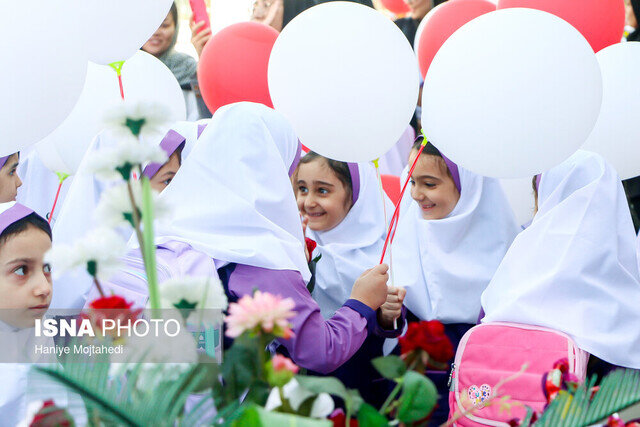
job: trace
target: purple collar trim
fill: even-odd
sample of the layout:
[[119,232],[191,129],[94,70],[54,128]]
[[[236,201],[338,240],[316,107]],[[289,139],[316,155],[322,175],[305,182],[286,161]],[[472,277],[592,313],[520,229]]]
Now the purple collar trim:
[[290,179],[293,175],[300,161],[301,157],[301,144],[298,139],[296,154],[293,161],[290,166],[288,173]]
[[197,134],[197,138],[199,138],[206,128],[207,126],[207,124],[200,124],[198,125]]
[[459,171],[458,166],[444,155],[444,154],[441,153],[441,155],[452,176],[452,178],[456,187],[461,194],[461,185]]
[[0,214],[0,235],[8,227],[12,224],[35,212],[27,207],[18,203],[16,203],[10,208]]
[[[181,146],[185,145],[186,138],[181,135],[177,132],[173,130],[169,130],[161,142],[160,146],[165,152],[169,157]],[[146,176],[150,179],[157,173],[162,166],[162,164],[156,163],[150,163],[145,167],[142,174]]]
[[352,185],[352,199],[354,206],[357,201],[359,197],[360,185],[360,181],[359,168],[357,163],[348,163],[348,166],[351,177]]

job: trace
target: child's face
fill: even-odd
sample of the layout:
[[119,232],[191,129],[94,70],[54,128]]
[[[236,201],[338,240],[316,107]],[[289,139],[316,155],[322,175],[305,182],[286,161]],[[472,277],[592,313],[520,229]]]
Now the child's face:
[[[417,163],[411,178],[411,197],[419,204],[423,219],[432,220],[442,219],[448,216],[454,209],[460,197],[460,194],[453,180],[449,175],[446,165],[442,159],[432,155],[421,155]],[[417,154],[417,150],[412,150],[410,157],[410,164],[412,164]]]
[[300,164],[294,185],[298,207],[301,214],[308,219],[308,227],[315,231],[326,231],[334,228],[345,218],[351,207],[351,202],[348,191],[324,159],[315,159],[309,163]]
[[4,166],[0,170],[0,203],[6,203],[16,200],[18,188],[22,185],[22,182],[18,176],[17,171],[19,160],[19,154],[15,153],[8,158]]
[[178,171],[180,167],[180,159],[181,153],[177,149],[170,157],[169,159],[158,171],[150,180],[151,188],[158,192],[162,192],[169,184],[172,180]]
[[11,236],[0,247],[0,320],[14,327],[21,328],[29,328],[35,326],[35,320],[43,317],[49,306],[52,296],[52,283],[50,266],[44,263],[44,255],[51,247],[51,241],[45,232],[30,225],[25,231]]

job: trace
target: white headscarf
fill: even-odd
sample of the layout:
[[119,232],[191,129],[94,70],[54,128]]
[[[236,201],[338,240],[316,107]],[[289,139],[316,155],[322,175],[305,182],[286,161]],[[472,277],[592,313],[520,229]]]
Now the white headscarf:
[[637,308],[640,297],[640,285],[634,243],[634,231],[623,187],[615,170],[599,155],[584,151],[579,151],[565,162],[542,175],[539,190],[539,209],[531,225],[517,237],[481,298],[486,315],[482,322],[505,321],[549,327],[569,334],[582,349],[612,364],[640,369],[640,313]]
[[[65,199],[64,203],[61,207],[52,231],[54,245],[63,244],[72,244],[77,240],[82,238],[91,230],[100,225],[95,222],[93,217],[103,192],[118,182],[106,182],[99,179],[88,169],[92,159],[99,150],[117,145],[118,137],[111,132],[105,130],[95,137],[83,158]],[[53,308],[73,309],[84,307],[84,295],[93,282],[83,271],[68,274],[56,281],[56,287],[52,303]],[[171,130],[177,132],[185,138],[185,145],[182,152],[183,163],[198,138],[198,124],[190,122],[177,122],[170,126]],[[132,232],[130,228],[121,227],[117,230],[125,240],[129,239]]]
[[[383,201],[373,164],[365,163],[357,164],[358,174],[357,189],[356,181],[352,179],[355,203],[340,224],[328,231],[314,231],[307,227],[307,235],[318,243],[317,253],[323,255],[316,268],[313,296],[318,303],[325,318],[330,318],[349,298],[354,281],[366,270],[378,264],[381,256],[387,229],[384,212],[385,206],[389,220],[393,212],[393,205],[385,193]],[[350,164],[350,170],[354,170],[355,164]]]
[[298,270],[306,282],[311,278],[304,251],[302,229],[294,194],[288,173],[299,155],[299,142],[291,126],[280,114],[260,104],[236,103],[219,109],[202,135],[198,144],[161,197],[172,206],[172,219],[158,222],[156,244],[172,241],[184,242],[220,262],[235,263],[276,270]]
[[480,312],[480,296],[490,280],[519,230],[508,201],[498,181],[477,175],[462,168],[458,168],[460,180],[460,198],[455,208],[447,217],[439,220],[423,220],[419,204],[412,199],[409,191],[405,192],[402,202],[400,219],[393,247],[394,273],[395,283],[408,289],[404,305],[422,320],[439,320],[445,323],[476,323]]

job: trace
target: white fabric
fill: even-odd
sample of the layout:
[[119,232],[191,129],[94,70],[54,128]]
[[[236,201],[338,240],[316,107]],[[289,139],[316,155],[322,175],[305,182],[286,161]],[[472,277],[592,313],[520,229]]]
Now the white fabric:
[[640,368],[640,313],[637,308],[640,297],[640,285],[634,245],[634,230],[623,187],[615,170],[599,155],[584,151],[579,151],[565,162],[543,174],[539,190],[539,209],[530,226],[517,237],[481,298],[486,315],[482,322],[505,321],[549,327],[569,334],[582,349],[612,364],[632,368]]
[[313,296],[318,303],[325,318],[330,318],[349,298],[354,281],[366,270],[378,264],[381,256],[387,229],[384,212],[385,205],[389,221],[393,212],[393,204],[385,194],[383,200],[374,167],[369,163],[359,163],[360,190],[356,202],[343,220],[331,230],[316,232],[307,227],[307,236],[315,241],[319,245],[313,255],[322,254],[322,259],[317,263]]
[[[90,231],[100,226],[93,220],[94,212],[104,191],[114,185],[119,181],[109,182],[100,180],[88,169],[91,159],[96,156],[99,151],[117,145],[119,139],[111,132],[105,130],[95,137],[88,149],[81,162],[76,175],[69,189],[64,203],[60,206],[55,224],[53,226],[53,244],[72,244],[77,240],[82,238]],[[51,307],[62,309],[75,309],[84,307],[84,296],[86,292],[92,285],[92,281],[86,272],[77,272],[66,274],[56,281]],[[187,139],[182,154],[183,163],[197,140],[197,124],[190,122],[176,122],[169,127]],[[132,231],[130,227],[121,227],[116,229],[126,241],[130,238]]]
[[405,304],[421,320],[439,320],[445,323],[476,323],[480,312],[480,295],[487,285],[519,230],[511,208],[498,180],[477,175],[459,167],[461,191],[460,199],[448,217],[438,220],[426,220],[422,218],[420,207],[411,197],[409,186],[402,200],[400,220],[393,246],[394,274],[396,284],[407,289]]
[[[42,217],[46,218],[52,208],[59,185],[59,179],[57,175],[46,167],[40,159],[37,150],[32,150],[23,157],[23,152],[20,153],[20,161],[17,172],[23,183],[23,185],[19,188],[16,200],[21,204],[32,209]],[[62,184],[59,196],[51,225],[54,225],[58,216],[72,182],[74,176],[70,176]]]
[[[297,152],[298,140],[291,126],[280,114],[260,104],[238,103],[219,109],[202,135],[200,141],[171,183],[160,197],[172,206],[172,219],[158,222],[156,244],[172,241],[185,242],[216,260],[276,270],[298,270],[306,282],[311,278],[305,256],[301,222],[288,172]],[[138,244],[132,240],[130,244],[134,248]]]

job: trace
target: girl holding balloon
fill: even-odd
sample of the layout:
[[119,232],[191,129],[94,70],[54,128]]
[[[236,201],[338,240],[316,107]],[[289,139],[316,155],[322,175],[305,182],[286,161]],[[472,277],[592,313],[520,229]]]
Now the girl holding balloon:
[[[444,324],[445,330],[455,348],[465,332],[477,323],[481,308],[479,297],[490,281],[519,230],[509,203],[498,181],[477,175],[456,165],[431,144],[427,142],[411,177],[411,193],[405,194],[400,207],[401,214],[393,246],[393,271],[395,282],[408,290],[404,305],[420,320],[438,320]],[[445,420],[448,415],[447,388],[448,372],[441,371],[428,374],[439,389],[441,397],[434,418]],[[421,136],[416,142],[410,156],[410,165],[415,160],[423,140]]]
[[[337,161],[310,152],[302,158],[292,179],[299,212],[308,223],[305,235],[317,243],[317,248],[310,257],[318,256],[319,260],[315,266],[313,297],[320,307],[323,317],[330,318],[349,298],[353,284],[362,272],[379,261],[386,235],[387,225],[384,212],[392,213],[393,205],[386,195],[381,195],[374,167],[369,163],[348,163]],[[389,392],[370,362],[374,358],[382,355],[383,337],[369,336],[357,354],[331,375],[338,377],[348,388],[358,388],[363,396],[371,402],[378,400],[380,405]],[[390,287],[387,306],[401,311],[405,293],[404,289]],[[395,319],[380,319],[391,325]]]

